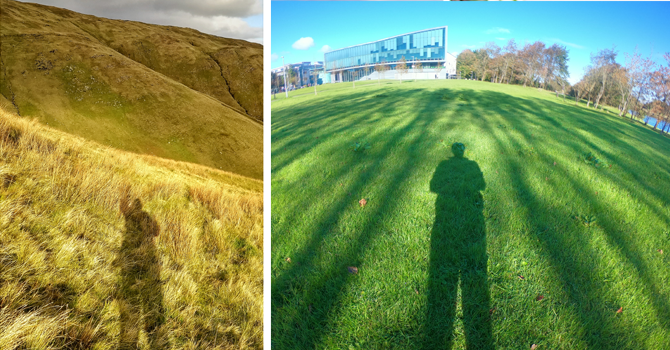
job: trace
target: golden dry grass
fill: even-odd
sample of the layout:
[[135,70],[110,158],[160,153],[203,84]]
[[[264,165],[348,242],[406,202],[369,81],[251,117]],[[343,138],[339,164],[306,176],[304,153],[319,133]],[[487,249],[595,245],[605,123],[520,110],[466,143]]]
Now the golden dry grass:
[[262,182],[201,166],[120,151],[58,131],[10,113],[8,106],[0,106],[0,267],[0,349],[36,349],[57,348],[80,349],[154,348],[197,349],[262,348]]

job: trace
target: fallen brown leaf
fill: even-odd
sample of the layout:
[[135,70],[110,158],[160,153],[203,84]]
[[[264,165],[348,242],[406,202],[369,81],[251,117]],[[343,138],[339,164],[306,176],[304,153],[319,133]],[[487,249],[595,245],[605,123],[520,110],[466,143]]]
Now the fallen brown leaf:
[[498,308],[491,308],[489,311],[490,315],[491,315],[498,310],[496,309]]
[[418,295],[419,295],[419,291],[416,289],[414,289],[415,293]]
[[544,296],[543,295],[539,295],[536,297],[536,301],[540,301],[544,299]]
[[530,349],[533,350],[535,350],[537,348],[537,344],[532,344]]
[[353,274],[357,274],[358,272],[358,268],[356,267],[350,266],[347,268],[349,273]]
[[661,254],[663,254],[663,250],[661,249],[660,249],[657,251]]
[[364,207],[367,203],[366,199],[364,198],[360,200],[359,203],[361,207]]
[[292,262],[290,258],[291,257],[287,257],[285,260],[290,263]]
[[516,276],[521,280],[525,280],[525,277],[521,275]]
[[623,309],[623,307],[621,307],[617,310],[616,314],[617,312],[617,314],[622,313]]

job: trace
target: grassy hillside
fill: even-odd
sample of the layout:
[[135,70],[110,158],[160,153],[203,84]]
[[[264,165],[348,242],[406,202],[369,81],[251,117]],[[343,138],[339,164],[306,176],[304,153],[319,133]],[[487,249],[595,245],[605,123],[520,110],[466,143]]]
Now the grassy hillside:
[[[391,349],[478,348],[527,349],[537,343],[539,349],[661,349],[670,343],[670,139],[610,113],[592,110],[535,89],[470,81],[421,81],[352,87],[348,84],[332,84],[314,97],[313,93],[272,101],[272,344],[279,349]],[[458,141],[466,145],[465,158],[457,158],[450,147]]]
[[37,117],[41,122],[67,132],[124,150],[197,163],[257,178],[262,177],[262,46],[244,41],[216,37],[188,29],[100,18],[53,7],[6,0],[1,0],[0,27],[0,93],[11,102],[21,116]]
[[256,180],[202,166],[116,150],[54,129],[7,112],[11,105],[6,99],[0,109],[0,349],[114,349],[125,348],[162,349],[197,349],[262,348],[262,183]]

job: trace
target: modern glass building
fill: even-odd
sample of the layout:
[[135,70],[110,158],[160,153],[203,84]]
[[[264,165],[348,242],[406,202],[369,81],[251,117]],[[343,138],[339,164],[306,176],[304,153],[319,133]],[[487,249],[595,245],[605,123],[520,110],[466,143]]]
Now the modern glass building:
[[[421,79],[444,77],[455,73],[455,57],[447,52],[447,39],[448,27],[444,26],[413,32],[376,41],[343,48],[325,53],[324,58],[327,73],[331,73],[334,81],[347,81],[373,78],[374,73],[374,66],[381,63],[389,69],[385,74],[387,79],[396,79],[395,67],[404,56],[409,69],[421,71]],[[449,72],[443,69],[438,74],[437,65],[448,68],[453,62],[453,72]],[[433,75],[428,74],[423,70],[432,70]]]

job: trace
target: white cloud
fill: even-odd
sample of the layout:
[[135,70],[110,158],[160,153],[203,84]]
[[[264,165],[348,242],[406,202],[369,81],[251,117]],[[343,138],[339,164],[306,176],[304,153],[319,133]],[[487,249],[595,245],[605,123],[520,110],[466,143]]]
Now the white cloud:
[[557,38],[551,38],[548,40],[551,40],[557,43],[562,44],[566,46],[571,47],[578,49],[582,49],[585,47],[577,44],[566,42]]
[[502,38],[498,37],[495,39],[503,41],[507,39],[506,38]]
[[314,40],[310,37],[303,37],[305,38],[301,38],[294,43],[293,43],[292,47],[297,50],[306,50],[313,46],[314,46]]
[[280,56],[278,54],[274,53],[272,53],[271,56],[271,61],[275,61],[275,60],[279,59]]
[[509,34],[511,30],[504,28],[499,27],[495,27],[485,31],[486,34],[490,34],[503,33]]
[[328,45],[324,45],[320,50],[321,52],[326,53],[332,51],[332,48]]
[[461,46],[469,49],[473,49],[477,47],[476,45],[468,45],[462,44]]

